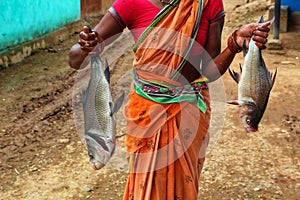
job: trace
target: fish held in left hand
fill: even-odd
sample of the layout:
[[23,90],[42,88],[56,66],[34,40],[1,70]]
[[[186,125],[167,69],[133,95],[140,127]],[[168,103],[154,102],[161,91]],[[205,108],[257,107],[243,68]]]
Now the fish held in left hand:
[[106,62],[106,67],[105,72],[102,68],[100,57],[97,55],[91,55],[91,74],[87,89],[83,91],[82,98],[84,117],[84,137],[90,158],[90,166],[96,170],[100,169],[106,165],[112,156],[115,150],[116,142],[116,120],[115,113],[118,111],[122,104],[124,99],[124,94],[123,92],[113,105],[110,89],[109,80],[110,76],[107,61]]
[[[238,100],[229,101],[227,103],[239,106],[237,112],[247,132],[254,132],[258,130],[258,126],[266,109],[269,98],[270,93],[275,81],[277,70],[276,69],[273,75],[269,72],[265,64],[264,60],[262,56],[261,49],[256,46],[255,42],[251,38],[247,52],[246,47],[245,41],[243,46],[244,52],[244,63],[243,67],[240,67],[241,75],[232,70],[228,69],[231,76],[238,84]],[[258,23],[263,23],[264,21],[262,17]]]

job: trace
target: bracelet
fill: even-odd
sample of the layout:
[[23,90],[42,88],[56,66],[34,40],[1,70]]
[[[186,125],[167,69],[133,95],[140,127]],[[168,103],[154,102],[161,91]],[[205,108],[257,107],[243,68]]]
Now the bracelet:
[[240,53],[243,49],[244,48],[240,47],[236,41],[236,34],[237,30],[236,30],[231,34],[232,35],[228,37],[227,43],[228,47],[232,53]]

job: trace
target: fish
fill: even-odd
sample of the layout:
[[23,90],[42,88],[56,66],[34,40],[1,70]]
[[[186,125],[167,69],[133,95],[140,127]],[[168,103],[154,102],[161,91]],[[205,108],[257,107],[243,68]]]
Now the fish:
[[[238,105],[237,112],[243,125],[247,132],[254,132],[258,131],[258,126],[261,120],[266,109],[271,91],[274,85],[277,73],[277,67],[273,75],[267,68],[265,62],[262,55],[261,49],[258,47],[256,45],[251,37],[248,49],[247,51],[246,46],[246,42],[243,43],[244,61],[243,68],[240,64],[240,74],[228,68],[229,73],[234,80],[238,83],[238,100],[227,101],[228,104]],[[258,23],[263,23],[265,18],[261,17]]]
[[90,58],[90,78],[86,90],[82,90],[82,99],[84,122],[84,139],[90,159],[90,165],[93,169],[98,170],[104,167],[108,162],[114,153],[116,145],[116,115],[115,115],[122,105],[124,98],[124,91],[113,104],[110,86],[110,74],[107,59],[105,63],[105,70],[103,70],[100,55],[91,55]]

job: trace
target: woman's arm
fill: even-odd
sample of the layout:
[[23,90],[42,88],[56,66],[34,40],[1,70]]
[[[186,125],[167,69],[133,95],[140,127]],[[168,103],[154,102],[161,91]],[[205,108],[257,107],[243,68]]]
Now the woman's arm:
[[[220,53],[221,41],[221,37],[224,21],[224,17],[218,21],[213,23],[209,26],[207,43],[205,48],[208,53],[213,59],[205,65],[204,64],[202,72],[209,80],[211,82],[217,79],[223,75],[226,71],[232,62],[237,52],[232,51],[228,46]],[[248,43],[253,33],[253,40],[256,41],[256,44],[259,48],[264,49],[266,48],[265,44],[267,43],[267,39],[268,35],[270,22],[266,22],[261,24],[255,23],[248,24],[241,27],[236,31],[233,38],[236,42],[238,47],[241,48],[245,39]]]
[[[224,22],[224,17],[223,17],[217,21],[211,23],[208,30],[207,41],[205,48],[205,49],[210,57],[211,58],[205,58],[206,62],[203,63],[203,68],[202,72],[209,80],[211,82],[217,79],[224,74],[229,66],[232,62],[235,56],[235,53],[231,52],[227,47],[221,52],[221,39]],[[213,60],[210,59],[212,58]]]
[[211,58],[214,58],[220,54],[221,50],[221,37],[224,24],[224,17],[223,17],[218,20],[210,24],[208,28],[207,37],[206,42],[205,49]]
[[98,42],[102,42],[105,41],[105,45],[107,45],[116,39],[124,29],[111,15],[110,13],[106,13],[100,21],[95,27],[93,30],[95,32],[90,32],[87,27],[85,27],[79,36],[80,38],[77,44],[74,45],[71,49],[69,55],[69,64],[72,68],[77,69],[79,69],[82,63],[88,54],[88,53],[92,51],[98,43]]

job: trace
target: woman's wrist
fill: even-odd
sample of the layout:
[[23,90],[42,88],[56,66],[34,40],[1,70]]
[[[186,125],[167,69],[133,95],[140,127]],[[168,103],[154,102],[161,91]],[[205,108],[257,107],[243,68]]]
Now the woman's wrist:
[[239,53],[244,49],[237,43],[236,39],[237,35],[237,31],[239,30],[235,30],[228,38],[227,43],[227,45],[230,51],[235,54],[238,53]]
[[102,52],[104,50],[105,46],[105,41],[103,37],[102,37],[95,31],[97,39],[97,42],[99,46],[100,44],[99,49],[99,51]]

